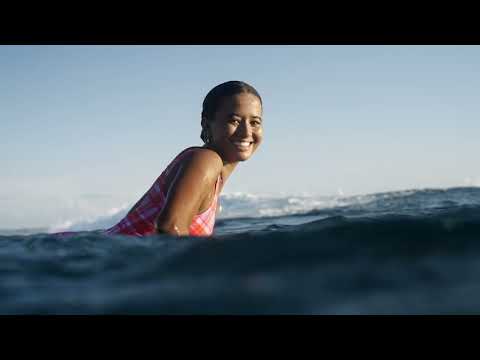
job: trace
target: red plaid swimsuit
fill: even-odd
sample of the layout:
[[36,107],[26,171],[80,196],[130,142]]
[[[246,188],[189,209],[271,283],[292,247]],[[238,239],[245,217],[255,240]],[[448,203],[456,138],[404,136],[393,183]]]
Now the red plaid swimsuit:
[[[196,147],[192,147],[184,150],[175,158],[158,178],[136,206],[118,223],[104,232],[107,234],[115,234],[139,236],[153,235],[155,232],[155,228],[154,224],[155,220],[165,205],[166,199],[169,189],[165,182],[166,178],[171,172],[175,173],[178,169],[181,162],[185,159],[189,152],[193,151]],[[220,175],[215,185],[215,194],[212,203],[208,209],[202,213],[194,216],[192,222],[189,227],[189,236],[210,236],[213,232],[217,207],[219,186],[221,181]]]

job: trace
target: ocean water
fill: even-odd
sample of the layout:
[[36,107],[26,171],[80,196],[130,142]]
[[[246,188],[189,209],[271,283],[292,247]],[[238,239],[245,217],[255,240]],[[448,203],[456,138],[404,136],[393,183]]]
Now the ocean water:
[[[222,208],[213,238],[176,238],[163,235],[140,238],[121,236],[106,236],[93,231],[111,226],[129,209],[88,222],[78,222],[48,229],[19,229],[0,232],[0,314],[442,314],[480,314],[480,188],[462,188],[413,190],[346,197],[277,196],[273,197],[244,194],[229,194],[221,197]],[[75,237],[63,238],[52,236],[50,231],[79,230]]]

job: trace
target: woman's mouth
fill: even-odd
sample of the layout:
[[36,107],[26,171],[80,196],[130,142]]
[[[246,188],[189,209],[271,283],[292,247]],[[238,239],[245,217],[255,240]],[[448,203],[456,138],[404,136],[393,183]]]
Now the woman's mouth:
[[253,141],[245,141],[241,140],[243,141],[232,141],[232,142],[238,150],[242,151],[246,151],[250,149],[250,148],[253,143]]

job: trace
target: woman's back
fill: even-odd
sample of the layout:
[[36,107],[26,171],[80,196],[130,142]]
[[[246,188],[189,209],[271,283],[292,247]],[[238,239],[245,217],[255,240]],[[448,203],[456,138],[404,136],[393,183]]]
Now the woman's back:
[[[168,193],[175,177],[179,170],[182,164],[198,147],[190,147],[181,152],[167,167],[157,179],[147,192],[120,222],[105,231],[106,234],[117,234],[139,236],[152,235],[156,233],[155,220],[163,209],[166,203]],[[189,227],[189,234],[192,236],[208,236],[212,234],[214,226],[218,200],[218,195],[221,179],[220,174],[215,184],[214,197],[208,209],[194,216]]]

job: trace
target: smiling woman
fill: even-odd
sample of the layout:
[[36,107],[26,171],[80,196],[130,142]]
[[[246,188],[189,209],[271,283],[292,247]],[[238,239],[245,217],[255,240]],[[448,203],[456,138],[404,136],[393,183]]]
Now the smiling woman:
[[202,128],[201,137],[205,144],[201,147],[191,147],[184,150],[174,159],[157,179],[152,186],[120,222],[104,232],[108,234],[116,234],[142,236],[163,233],[180,236],[210,236],[213,232],[219,195],[228,178],[240,162],[249,159],[261,143],[263,137],[262,114],[262,101],[260,95],[252,86],[240,81],[230,81],[219,85],[209,92],[204,100],[201,121]]

